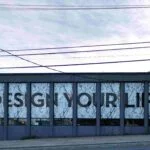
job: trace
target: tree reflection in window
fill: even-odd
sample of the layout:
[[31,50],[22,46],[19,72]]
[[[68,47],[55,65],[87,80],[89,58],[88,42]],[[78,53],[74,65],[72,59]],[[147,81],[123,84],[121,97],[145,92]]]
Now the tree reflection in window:
[[96,102],[95,98],[96,90],[96,83],[78,83],[78,89],[77,106],[77,125],[84,126],[84,125],[88,126],[87,125],[91,126],[96,125]]
[[26,125],[27,119],[27,110],[25,97],[26,93],[26,84],[24,83],[10,83],[9,86],[9,92],[8,107],[8,111],[9,125]]
[[42,126],[46,126],[50,125],[50,88],[49,83],[32,83],[31,88],[32,97],[31,108],[31,124],[33,125]]
[[71,83],[56,83],[54,87],[54,125],[72,125],[73,109],[73,102],[72,98],[73,94],[73,86],[72,88],[73,84]]
[[142,83],[125,83],[125,125],[128,126],[143,126],[144,124],[144,84]]
[[119,126],[120,124],[120,84],[118,83],[102,83],[101,86],[101,120],[100,122],[102,126]]

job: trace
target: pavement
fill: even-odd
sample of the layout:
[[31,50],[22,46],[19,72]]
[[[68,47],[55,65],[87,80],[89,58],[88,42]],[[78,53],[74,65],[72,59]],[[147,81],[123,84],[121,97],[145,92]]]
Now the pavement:
[[20,140],[4,141],[0,141],[0,150],[3,149],[17,149],[34,148],[38,148],[42,149],[48,147],[55,148],[53,147],[58,148],[64,146],[71,146],[76,147],[74,146],[91,145],[101,145],[106,146],[104,145],[122,144],[130,144],[136,143],[134,144],[146,143],[150,144],[150,135],[124,135],[120,136],[106,136],[88,137],[75,137],[55,138],[37,139]]

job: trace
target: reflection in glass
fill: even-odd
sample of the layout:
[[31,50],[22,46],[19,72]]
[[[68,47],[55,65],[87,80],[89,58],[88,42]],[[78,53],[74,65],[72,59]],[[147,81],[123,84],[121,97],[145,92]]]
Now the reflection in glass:
[[95,99],[96,87],[96,83],[78,83],[78,90],[77,107],[77,125],[96,125],[96,103]]
[[50,84],[48,83],[32,83],[31,88],[32,97],[31,100],[32,98],[31,107],[31,124],[34,125],[49,125],[50,123],[50,108],[49,110],[50,106]]
[[120,125],[120,84],[118,83],[102,83],[101,86],[101,122],[100,120],[101,125],[108,126],[106,125],[111,126],[116,126]]
[[73,99],[72,101],[73,90],[72,88],[73,84],[71,83],[56,83],[54,87],[54,124],[57,125],[72,125],[73,109]]
[[9,125],[24,125],[26,124],[27,116],[27,111],[25,95],[26,95],[26,84],[24,83],[10,83],[9,86],[9,94],[8,107],[8,111]]
[[144,84],[142,83],[125,83],[125,125],[128,126],[143,126],[144,124]]

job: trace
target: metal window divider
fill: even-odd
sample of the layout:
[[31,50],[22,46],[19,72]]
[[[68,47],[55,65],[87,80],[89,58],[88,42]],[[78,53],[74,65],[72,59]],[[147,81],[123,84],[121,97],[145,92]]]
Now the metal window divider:
[[77,136],[77,84],[75,81],[73,84],[73,136]]
[[52,81],[50,84],[50,112],[49,110],[50,114],[50,124],[51,130],[50,133],[51,131],[51,136],[54,136],[54,84]]
[[8,94],[9,84],[8,83],[4,83],[4,91],[3,95],[4,93],[3,98],[4,112],[4,140],[7,140],[8,138]]
[[32,102],[31,97],[32,99],[31,94],[31,83],[29,83],[31,82],[27,83],[27,95],[26,99],[27,103],[27,131],[28,129],[27,133],[28,131],[28,136],[31,136],[32,135],[31,130],[32,127],[31,122],[31,100]]
[[100,123],[101,109],[100,103],[101,97],[101,83],[97,82],[96,85],[96,105],[97,103],[96,108],[96,135],[99,136],[100,134]]
[[148,130],[149,126],[148,128],[149,125],[148,124],[149,115],[149,111],[148,109],[149,107],[148,98],[149,86],[148,82],[145,82],[144,85],[144,122],[145,134],[148,134],[149,130],[148,132],[149,128]]
[[122,136],[124,133],[124,129],[125,123],[124,124],[125,118],[125,100],[124,96],[125,92],[125,86],[124,82],[121,82],[120,85],[120,124],[121,132]]

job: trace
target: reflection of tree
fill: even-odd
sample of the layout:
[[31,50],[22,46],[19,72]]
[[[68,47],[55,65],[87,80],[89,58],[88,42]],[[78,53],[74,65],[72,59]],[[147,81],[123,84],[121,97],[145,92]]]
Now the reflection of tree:
[[[96,108],[94,104],[93,105],[94,101],[93,97],[94,99],[93,94],[94,93],[96,93],[96,84],[94,83],[79,83],[78,86],[78,94],[83,93],[87,93],[91,96],[92,100],[91,105],[87,107],[82,107],[78,105],[78,118],[95,118],[96,116]],[[82,101],[86,101],[86,99],[84,98],[82,98]]]
[[64,95],[65,92],[67,94],[69,98],[71,98],[73,94],[73,90],[72,85],[73,87],[72,83],[59,83],[55,85],[55,92],[58,92],[58,106],[55,106],[54,109],[55,114],[54,112],[55,119],[56,118],[72,118],[72,104],[71,107],[68,107],[68,103]]
[[50,89],[49,91],[50,86],[49,88],[49,83],[32,83],[32,94],[38,93],[42,93],[43,94],[42,97],[39,98],[44,100],[44,106],[42,107],[37,107],[33,105],[31,105],[31,108],[32,118],[49,118],[49,107],[46,107],[46,95],[49,94]]
[[120,89],[119,91],[120,87],[119,89],[120,84],[118,83],[102,83],[102,92],[107,93],[115,93],[117,97],[117,99],[116,103],[117,107],[109,107],[107,108],[105,107],[106,103],[106,96],[105,94],[104,102],[104,106],[101,106],[101,113],[103,118],[119,118],[120,110],[119,112],[120,108],[119,106],[120,102]]
[[23,94],[22,99],[24,102],[25,105],[25,99],[26,88],[26,84],[20,83],[22,84],[16,83],[11,83],[13,84],[9,84],[9,93],[13,93],[11,94],[13,95],[9,96],[10,101],[11,99],[12,105],[13,106],[9,107],[9,117],[14,118],[24,118],[26,116],[25,111],[26,113],[26,108],[25,106],[23,107],[18,107],[14,106],[15,99],[14,98],[15,93],[21,93]]
[[[131,104],[135,105],[136,106],[136,93],[140,93],[140,101],[142,101],[142,94],[144,90],[144,84],[142,83],[126,83],[125,86],[125,92],[128,93],[128,103]],[[135,107],[133,108],[125,108],[125,118],[143,118],[144,116],[144,109],[143,107]]]

